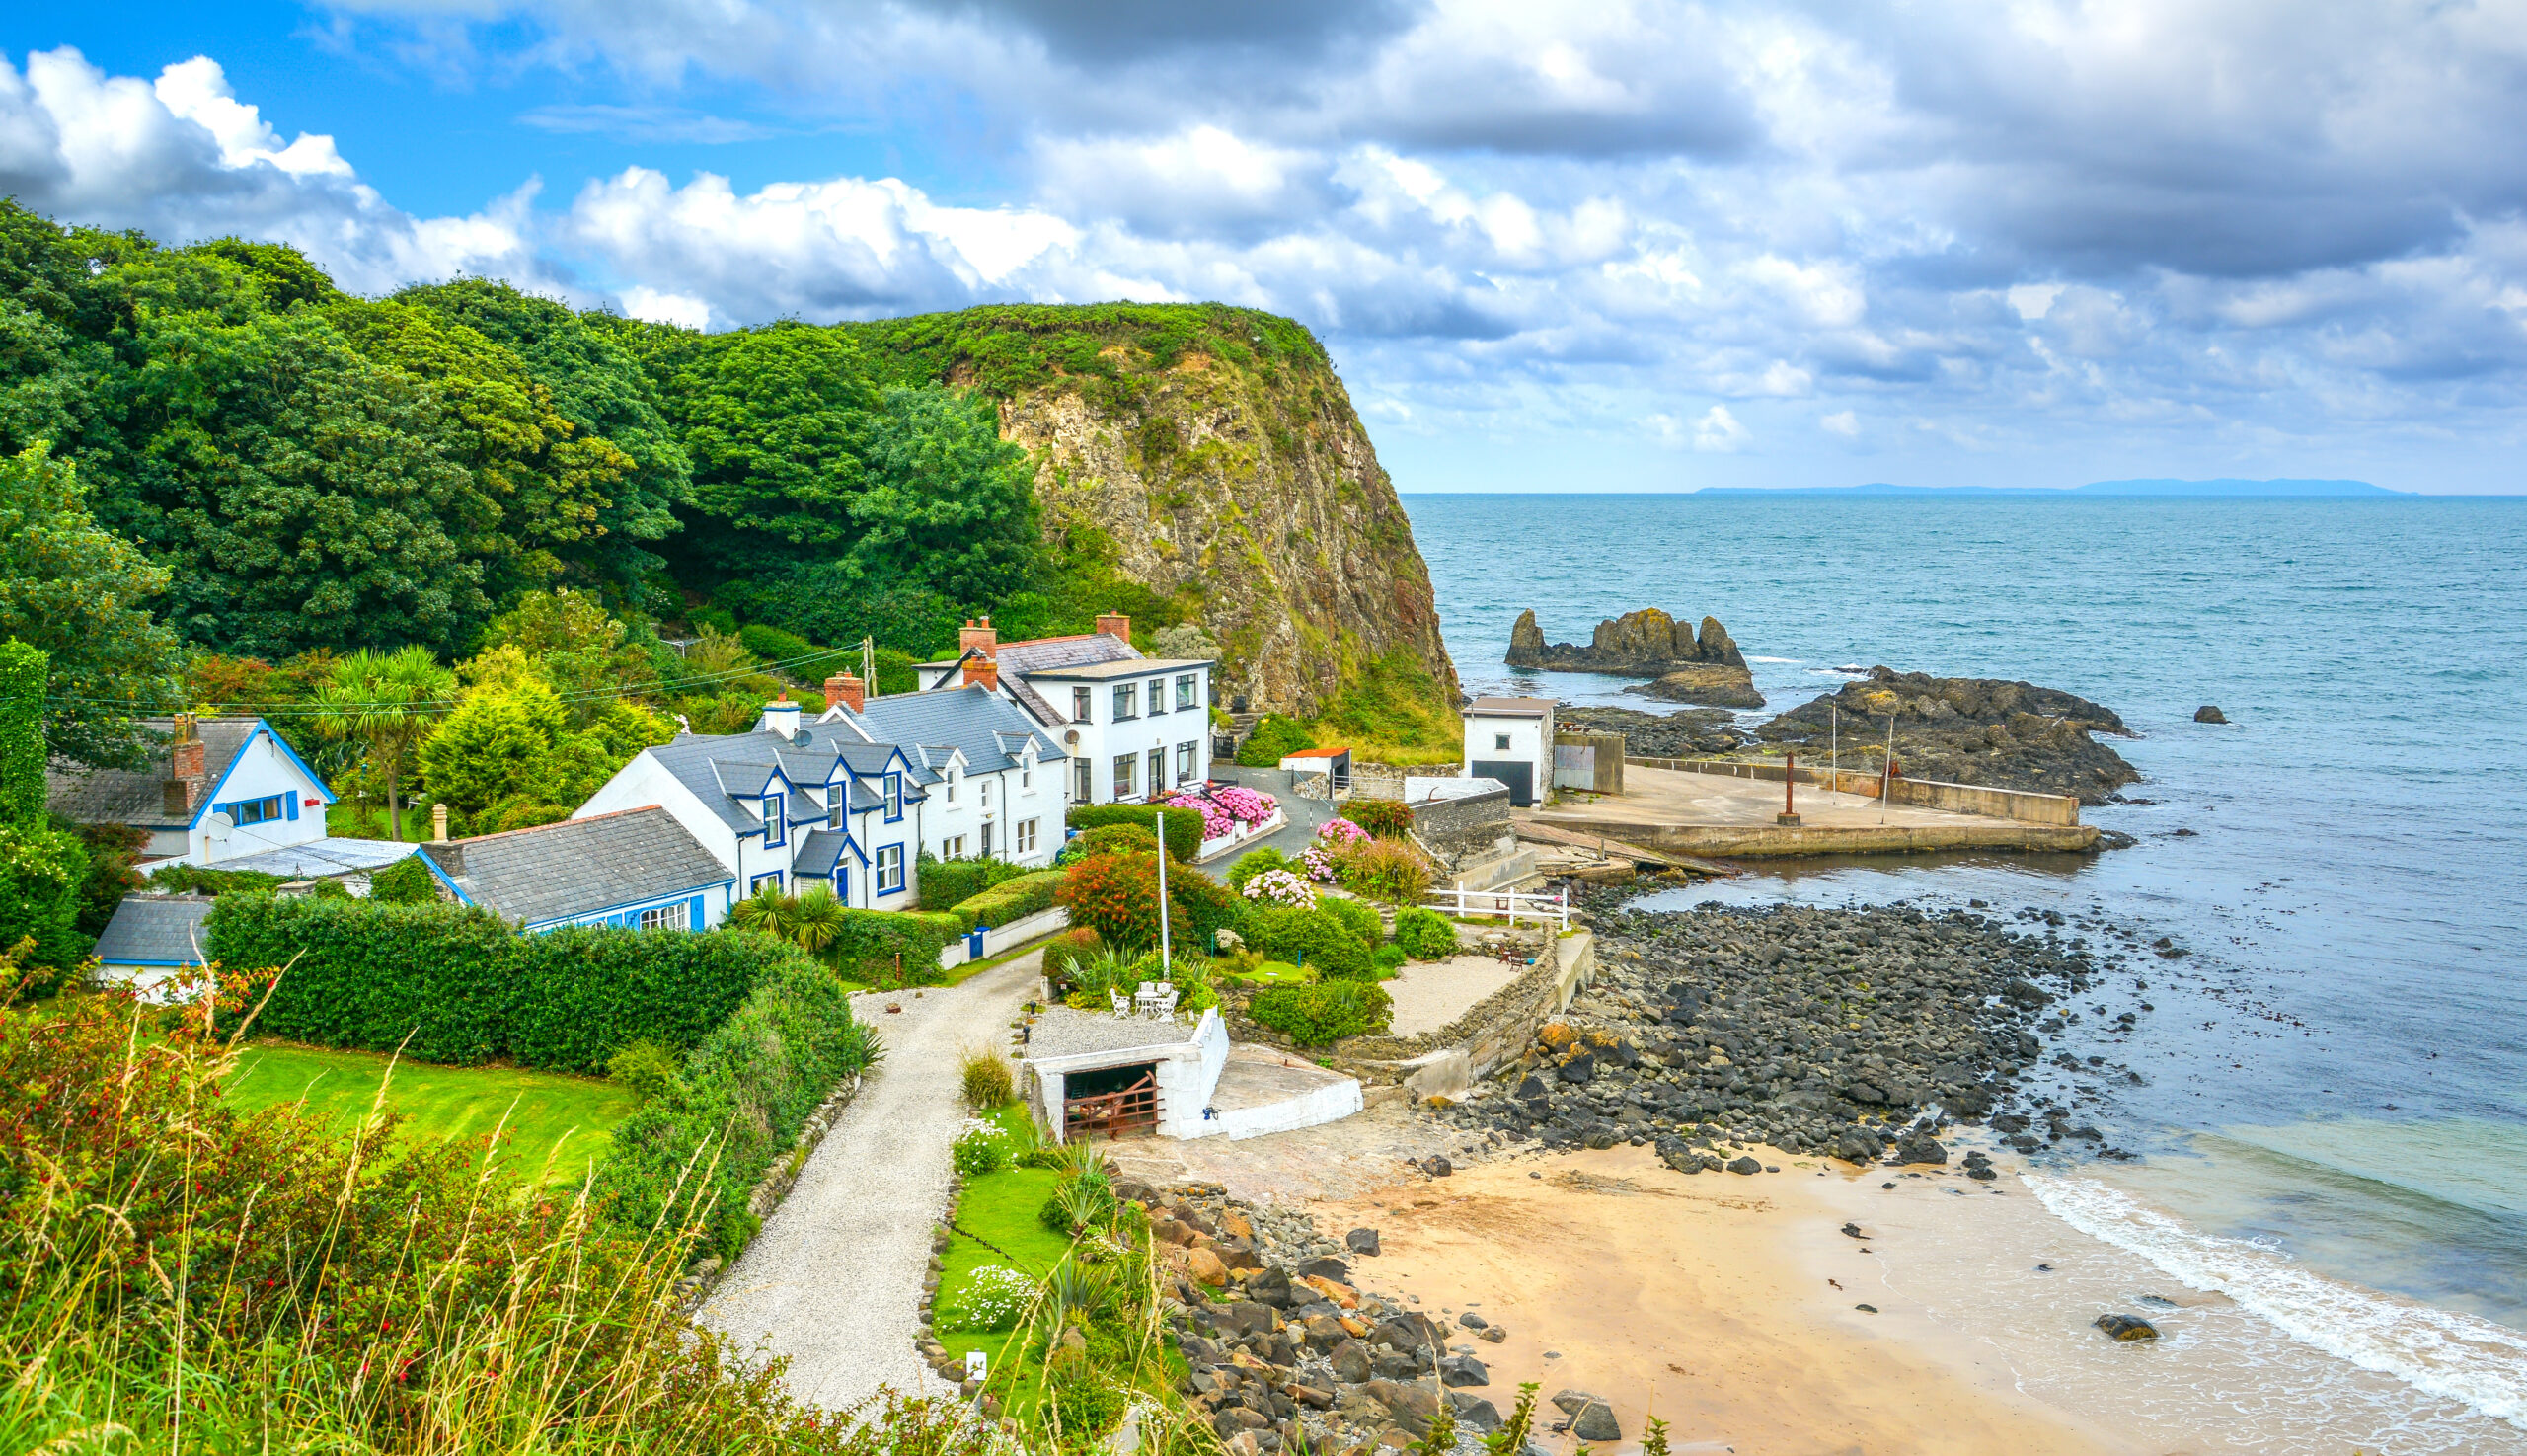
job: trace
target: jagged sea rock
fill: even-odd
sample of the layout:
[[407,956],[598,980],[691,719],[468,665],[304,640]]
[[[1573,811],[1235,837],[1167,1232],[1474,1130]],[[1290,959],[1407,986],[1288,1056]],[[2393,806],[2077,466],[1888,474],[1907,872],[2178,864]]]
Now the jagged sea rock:
[[1934,677],[1876,666],[1866,677],[1774,718],[1754,730],[1759,739],[1798,748],[1803,764],[1838,742],[1843,767],[1875,772],[1881,761],[1889,717],[1894,719],[1896,760],[1905,777],[2077,796],[2086,805],[2104,804],[2114,791],[2141,778],[2136,769],[2091,734],[2134,736],[2116,713],[2095,702],[2022,681]]
[[1529,669],[1596,672],[1653,677],[1658,680],[1641,691],[1669,700],[1725,707],[1760,707],[1764,700],[1756,692],[1738,646],[1716,617],[1702,617],[1698,639],[1694,627],[1662,610],[1647,607],[1599,622],[1587,646],[1548,643],[1531,609],[1522,613],[1513,627],[1505,664]]

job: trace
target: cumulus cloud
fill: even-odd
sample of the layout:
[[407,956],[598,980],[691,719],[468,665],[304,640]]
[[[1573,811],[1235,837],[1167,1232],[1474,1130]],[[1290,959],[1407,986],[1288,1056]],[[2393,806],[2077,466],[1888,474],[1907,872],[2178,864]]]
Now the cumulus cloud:
[[1695,422],[1692,440],[1694,450],[1710,453],[1734,453],[1752,442],[1752,435],[1723,405],[1715,405]]

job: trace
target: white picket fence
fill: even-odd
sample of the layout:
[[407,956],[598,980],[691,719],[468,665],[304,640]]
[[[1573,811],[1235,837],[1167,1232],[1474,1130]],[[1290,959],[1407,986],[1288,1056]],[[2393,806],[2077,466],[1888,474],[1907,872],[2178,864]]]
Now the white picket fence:
[[1557,930],[1569,930],[1570,914],[1566,890],[1549,895],[1511,891],[1452,889],[1433,889],[1423,903],[1428,908],[1463,918],[1471,916],[1506,918],[1513,926],[1521,917],[1556,925]]

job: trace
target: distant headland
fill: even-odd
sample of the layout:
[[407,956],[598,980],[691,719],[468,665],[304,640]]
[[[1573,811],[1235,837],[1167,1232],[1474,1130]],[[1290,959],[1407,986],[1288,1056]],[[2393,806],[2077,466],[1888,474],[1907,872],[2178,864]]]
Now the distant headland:
[[2226,478],[2205,480],[2142,479],[2101,481],[2071,488],[1932,487],[1874,483],[1845,487],[1709,487],[1690,493],[1700,495],[1795,494],[1803,496],[2092,498],[2120,497],[2239,498],[2404,497],[2413,495],[2355,480],[2290,479],[2255,480]]

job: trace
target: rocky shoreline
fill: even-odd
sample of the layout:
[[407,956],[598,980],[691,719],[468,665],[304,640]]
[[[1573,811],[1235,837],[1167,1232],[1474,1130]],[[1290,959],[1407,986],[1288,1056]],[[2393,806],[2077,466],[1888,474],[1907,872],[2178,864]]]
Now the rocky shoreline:
[[1716,756],[1734,752],[1748,744],[1750,737],[1733,727],[1735,715],[1723,709],[1685,709],[1662,714],[1630,709],[1563,704],[1556,707],[1555,722],[1559,730],[1624,734],[1628,757],[1672,758]]
[[1894,754],[1904,776],[2077,797],[2086,805],[2105,805],[2116,791],[2142,777],[2129,762],[2091,735],[2138,736],[2110,710],[2075,695],[2020,681],[1936,677],[1876,666],[1865,677],[1774,718],[1753,730],[1762,742],[1795,749],[1811,762],[1838,739],[1845,764],[1874,768],[1882,760],[1889,716],[1894,718]]
[[[1764,1172],[1761,1162],[1727,1150],[1758,1145],[1848,1160],[1946,1163],[1945,1125],[1988,1121],[1993,1133],[2021,1152],[2067,1144],[2121,1156],[2066,1104],[2039,1100],[2021,1112],[2019,1079],[2043,1058],[2044,1042],[2080,1014],[2067,999],[2092,993],[2108,970],[2080,938],[2062,939],[2059,915],[2037,917],[2042,933],[2017,931],[1970,911],[1783,907],[1638,913],[1600,891],[1594,898],[1598,978],[1530,1048],[1445,1113],[1475,1126],[1554,1148],[1648,1145],[1679,1172]],[[2099,1058],[2075,1065],[2083,1076],[2131,1075]],[[2110,1024],[2129,1032],[2148,1002]]]

